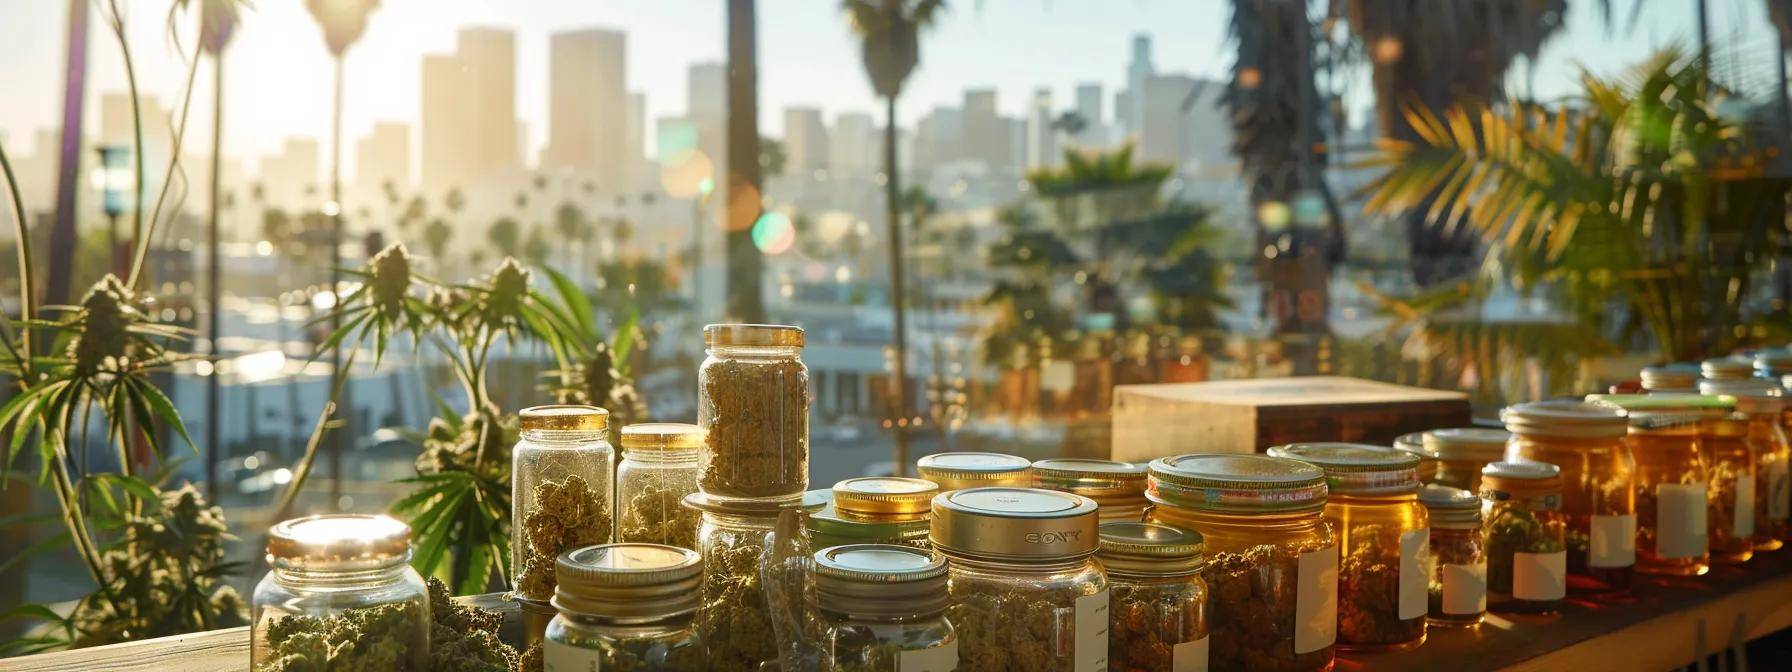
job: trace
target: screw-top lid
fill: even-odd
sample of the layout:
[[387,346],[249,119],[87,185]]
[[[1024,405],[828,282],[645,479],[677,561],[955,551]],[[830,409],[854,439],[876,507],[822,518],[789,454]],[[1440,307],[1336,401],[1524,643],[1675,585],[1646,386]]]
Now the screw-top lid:
[[946,452],[924,456],[917,461],[917,472],[922,478],[936,483],[944,490],[948,490],[1013,481],[1017,479],[1024,479],[1032,463],[1024,458],[1008,454],[985,452]]
[[1641,384],[1644,390],[1652,392],[1688,392],[1695,391],[1701,370],[1699,365],[1690,363],[1675,363],[1659,366],[1644,367],[1640,374]]
[[1752,378],[1736,380],[1711,380],[1701,381],[1699,388],[1701,393],[1708,395],[1720,395],[1735,398],[1737,411],[1750,414],[1777,413],[1782,409],[1782,397],[1784,390],[1778,385],[1766,380]]
[[776,517],[785,509],[798,509],[806,511],[819,510],[831,502],[831,493],[825,490],[805,491],[801,498],[796,500],[776,499],[749,499],[717,498],[701,492],[688,493],[682,500],[683,506],[700,512],[749,517]]
[[1462,489],[1433,484],[1422,487],[1419,491],[1418,500],[1427,508],[1430,524],[1434,527],[1457,529],[1479,527],[1481,523],[1480,514],[1481,500],[1476,494]]
[[1315,510],[1323,507],[1327,497],[1325,474],[1319,467],[1298,460],[1254,454],[1189,454],[1156,459],[1149,464],[1150,483],[1146,494],[1151,501],[1175,507],[1227,513],[1270,513]]
[[1754,367],[1760,373],[1776,378],[1792,370],[1792,349],[1786,348],[1772,348],[1759,351],[1754,355]]
[[803,347],[805,342],[804,330],[797,326],[758,324],[709,324],[704,329],[704,341],[707,346],[773,347]]
[[1705,395],[1694,392],[1688,393],[1614,394],[1593,394],[1586,397],[1587,402],[1616,406],[1630,413],[1666,411],[1702,413],[1709,415],[1721,415],[1734,409],[1736,401],[1731,397],[1720,395]]
[[695,451],[703,445],[705,440],[705,431],[698,425],[683,423],[640,423],[624,426],[620,433],[620,444],[625,451],[646,451],[679,452]]
[[1595,439],[1623,437],[1628,431],[1627,412],[1614,405],[1565,400],[1553,400],[1518,404],[1501,409],[1501,418],[1509,432],[1530,436]]
[[866,477],[843,480],[833,486],[834,507],[845,517],[893,517],[905,519],[922,519],[930,511],[932,498],[939,492],[939,485],[923,479],[892,477]]
[[1425,432],[1413,432],[1398,436],[1394,440],[1392,444],[1394,448],[1421,454],[1423,453],[1424,437]]
[[1105,508],[1139,509],[1146,504],[1144,493],[1147,483],[1147,471],[1144,465],[1109,460],[1068,458],[1044,460],[1033,463],[1032,471],[1035,487],[1073,493],[1089,497]]
[[824,549],[814,554],[814,592],[816,603],[821,609],[863,618],[898,618],[943,612],[949,602],[946,560],[927,551],[903,546],[879,544],[854,544]]
[[930,541],[935,548],[948,553],[982,559],[1017,562],[1062,562],[1089,556],[1097,550],[1098,504],[1089,498],[1067,493],[1029,488],[987,487],[952,491],[940,494],[933,499]]
[[1363,444],[1318,442],[1314,443],[1300,443],[1269,448],[1268,454],[1272,456],[1300,460],[1317,466],[1324,470],[1327,485],[1331,494],[1372,495],[1408,492],[1418,487],[1417,468],[1420,461],[1417,456],[1388,447]]
[[1711,380],[1738,380],[1752,378],[1754,374],[1753,360],[1731,357],[1718,358],[1706,359],[1699,364],[1702,377]]
[[1424,451],[1435,459],[1456,462],[1461,461],[1485,463],[1499,460],[1504,457],[1505,447],[1511,436],[1511,432],[1501,429],[1469,427],[1437,429],[1425,432],[1422,439]]
[[275,525],[269,532],[267,559],[271,566],[282,569],[328,572],[350,572],[380,569],[404,563],[410,558],[410,529],[405,523],[384,515],[328,514],[287,520]]
[[584,405],[546,405],[526,408],[519,413],[520,428],[524,431],[544,430],[549,431],[585,431],[600,432],[607,429],[609,412],[602,408]]
[[805,517],[805,524],[811,534],[817,537],[824,536],[861,543],[925,543],[930,533],[927,513],[904,516],[868,516],[845,514],[836,503],[808,513]]
[[701,557],[696,551],[666,545],[642,543],[615,543],[583,547],[562,553],[556,561],[557,586],[552,602],[554,607],[568,614],[621,621],[647,621],[693,613],[700,603]]
[[1110,573],[1172,576],[1192,574],[1198,571],[1204,561],[1204,539],[1198,532],[1168,525],[1138,522],[1106,522],[1099,526],[1100,549],[1097,556]]
[[1552,508],[1559,503],[1562,486],[1559,466],[1552,464],[1533,461],[1501,461],[1488,464],[1482,469],[1481,496],[1496,501],[1511,499],[1529,499],[1542,500],[1546,508]]

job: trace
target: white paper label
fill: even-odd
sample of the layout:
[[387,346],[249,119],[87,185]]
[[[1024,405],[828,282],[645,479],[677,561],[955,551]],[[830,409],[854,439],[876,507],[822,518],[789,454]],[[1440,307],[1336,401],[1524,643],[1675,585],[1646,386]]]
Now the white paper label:
[[1706,553],[1708,548],[1707,535],[1707,488],[1705,484],[1670,484],[1665,483],[1657,485],[1657,556],[1668,559],[1694,558]]
[[1073,389],[1075,381],[1075,368],[1072,362],[1065,360],[1050,360],[1043,365],[1040,380],[1040,387],[1044,390],[1050,392],[1065,392]]
[[1075,604],[1074,627],[1074,659],[1076,672],[1104,672],[1108,669],[1109,593],[1104,590],[1096,594],[1078,597]]
[[1320,550],[1302,553],[1298,561],[1294,652],[1298,655],[1320,650],[1333,645],[1336,639],[1337,619],[1337,590],[1339,563],[1337,547],[1331,546]]
[[1754,475],[1744,475],[1736,477],[1735,484],[1734,510],[1732,517],[1732,536],[1739,539],[1750,537],[1754,534],[1755,486]]
[[1514,553],[1513,597],[1524,600],[1548,601],[1562,599],[1566,593],[1566,551],[1559,551],[1551,553]]
[[897,658],[896,672],[950,672],[955,669],[958,663],[958,643],[955,639],[944,645],[923,649],[901,651]]
[[1420,529],[1403,533],[1400,539],[1400,550],[1398,619],[1405,620],[1423,617],[1428,609],[1428,580],[1430,561],[1429,542],[1429,529]]
[[1634,515],[1595,515],[1590,517],[1590,535],[1588,555],[1588,566],[1595,568],[1620,568],[1633,566],[1635,562],[1636,519]]
[[543,672],[599,672],[600,652],[569,645],[549,640],[543,640]]
[[1444,564],[1442,575],[1442,607],[1445,614],[1453,615],[1464,614],[1479,614],[1486,611],[1486,563],[1482,562],[1470,565],[1460,564]]
[[1172,672],[1207,672],[1208,668],[1209,648],[1209,641],[1207,637],[1203,637],[1194,641],[1179,643],[1173,646],[1172,653]]
[[1767,483],[1769,500],[1768,509],[1768,518],[1772,521],[1783,521],[1792,516],[1792,478],[1789,478],[1788,465],[1783,461],[1776,461],[1768,465]]

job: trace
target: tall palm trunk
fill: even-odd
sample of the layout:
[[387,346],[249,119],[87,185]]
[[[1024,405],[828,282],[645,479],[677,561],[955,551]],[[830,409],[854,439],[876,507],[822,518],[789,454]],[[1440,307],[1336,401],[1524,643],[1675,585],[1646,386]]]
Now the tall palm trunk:
[[[50,237],[49,258],[44,265],[48,273],[47,287],[43,300],[46,304],[67,304],[72,302],[71,288],[76,242],[77,194],[81,188],[80,159],[83,138],[84,100],[86,88],[88,45],[89,0],[69,0],[69,13],[66,56],[66,67],[58,174],[58,189],[54,222]],[[20,224],[29,232],[29,221]]]
[[763,259],[751,236],[751,230],[761,211],[761,173],[758,161],[759,148],[756,50],[756,0],[728,0],[728,98],[727,143],[726,264],[725,313],[730,320],[754,323],[765,322],[761,285]]
[[[220,230],[221,181],[224,75],[223,52],[214,53],[214,108],[211,159],[209,223],[207,234],[207,277],[208,353],[215,361],[218,357],[221,335],[222,311],[221,307]],[[214,366],[212,375],[206,376],[206,434],[204,471],[209,501],[218,501],[217,463],[221,450],[220,413],[221,407],[219,374]]]
[[907,401],[906,344],[903,239],[900,222],[900,189],[897,161],[897,138],[896,95],[886,97],[886,126],[884,136],[884,164],[886,196],[886,218],[889,241],[892,296],[891,301],[894,319],[891,397],[893,406],[896,476],[904,476],[909,462],[907,420],[911,415]]
[[[343,237],[343,223],[341,189],[341,144],[344,66],[344,55],[340,52],[335,55],[335,66],[331,152],[331,198],[332,204],[329,261],[330,293],[335,297],[332,306],[341,299],[339,292],[342,271],[341,248]],[[342,500],[341,482],[343,473],[342,457],[344,437],[353,437],[355,412],[350,385],[342,384],[341,402],[343,426],[330,434],[329,448],[330,494],[331,507]],[[340,370],[343,362],[340,342],[332,347],[330,357],[332,376],[346,379],[347,373]],[[330,333],[336,333],[340,328],[341,311],[332,309],[330,313]]]

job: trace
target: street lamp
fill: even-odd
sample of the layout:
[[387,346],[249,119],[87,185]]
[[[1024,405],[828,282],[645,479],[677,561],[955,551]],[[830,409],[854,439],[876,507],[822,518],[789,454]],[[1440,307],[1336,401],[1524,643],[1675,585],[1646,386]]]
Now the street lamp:
[[92,185],[101,192],[102,209],[108,220],[108,249],[111,255],[111,272],[122,277],[124,272],[121,266],[124,259],[128,258],[128,251],[121,250],[118,229],[119,219],[125,210],[127,193],[134,193],[134,177],[129,165],[130,148],[113,145],[98,146],[99,164],[91,173]]

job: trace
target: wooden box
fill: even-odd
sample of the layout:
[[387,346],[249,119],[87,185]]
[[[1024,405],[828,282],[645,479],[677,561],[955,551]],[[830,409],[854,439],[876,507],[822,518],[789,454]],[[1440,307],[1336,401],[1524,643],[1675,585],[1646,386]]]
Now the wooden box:
[[1118,461],[1141,462],[1164,456],[1201,452],[1249,453],[1292,442],[1343,441],[1389,445],[1400,434],[1439,428],[1468,426],[1471,418],[1469,401],[1464,393],[1403,386],[1345,377],[1320,376],[1219,381],[1199,383],[1116,386],[1114,390],[1111,457]]

